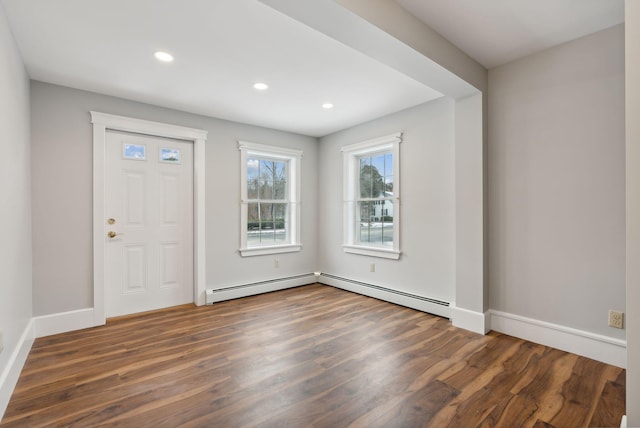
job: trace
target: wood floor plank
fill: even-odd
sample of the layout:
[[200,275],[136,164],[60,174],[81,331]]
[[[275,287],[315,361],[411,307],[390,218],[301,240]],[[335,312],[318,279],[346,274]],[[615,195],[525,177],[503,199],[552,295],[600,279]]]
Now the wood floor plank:
[[479,335],[453,327],[446,319],[319,284],[307,286],[199,307],[188,305],[109,320],[105,326],[37,339],[31,350],[0,427],[319,427],[515,427],[618,426],[625,411],[625,370],[498,333]]
[[620,415],[625,414],[624,399],[626,392],[626,381],[624,373],[620,373],[615,381],[607,381],[589,423],[593,426],[605,426],[612,421],[615,421]]

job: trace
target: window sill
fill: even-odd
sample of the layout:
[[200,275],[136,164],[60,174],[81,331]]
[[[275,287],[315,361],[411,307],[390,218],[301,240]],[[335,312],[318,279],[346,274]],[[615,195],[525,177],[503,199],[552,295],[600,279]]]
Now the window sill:
[[242,257],[265,255],[285,253],[293,252],[297,252],[301,251],[302,244],[285,244],[287,245],[267,246],[260,247],[242,248],[239,250]]
[[384,248],[372,247],[357,246],[349,245],[343,245],[344,252],[348,253],[357,254],[375,257],[399,260],[401,252],[397,250]]

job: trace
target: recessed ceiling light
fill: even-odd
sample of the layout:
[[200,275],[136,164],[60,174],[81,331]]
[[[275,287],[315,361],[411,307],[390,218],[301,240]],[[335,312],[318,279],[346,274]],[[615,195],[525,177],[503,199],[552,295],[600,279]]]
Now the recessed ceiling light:
[[260,82],[256,83],[252,86],[257,90],[263,91],[267,89],[268,89],[269,86],[267,84]]
[[160,61],[163,62],[172,62],[175,58],[170,54],[166,52],[162,51],[158,51],[154,53],[155,58]]
[[331,103],[324,103],[323,105],[322,103],[322,108],[327,109],[331,109],[335,106]]

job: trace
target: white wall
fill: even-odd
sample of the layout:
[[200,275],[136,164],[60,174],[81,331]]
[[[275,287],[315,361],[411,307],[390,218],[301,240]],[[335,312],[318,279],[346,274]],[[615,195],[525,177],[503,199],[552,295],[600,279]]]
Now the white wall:
[[624,31],[621,25],[527,57],[489,71],[489,132],[488,163],[490,308],[504,312],[624,340],[625,331],[607,327],[608,309],[625,310],[625,191],[624,114]]
[[[206,246],[207,262],[206,271],[208,288],[219,288],[313,272],[316,265],[315,241],[317,140],[313,138],[186,113],[102,95],[34,81],[31,86],[33,182],[33,271],[34,315],[38,316],[93,307],[92,262],[92,171],[92,135],[89,112],[91,110],[208,130],[206,149]],[[238,140],[300,149],[304,151],[302,179],[302,252],[279,255],[280,269],[274,269],[273,257],[263,256],[243,258],[238,254],[240,230],[240,168]]]
[[[445,301],[453,301],[455,289],[455,242],[454,101],[448,98],[442,98],[431,102],[321,138],[320,143],[318,236],[319,268],[323,272],[404,292]],[[401,204],[402,208],[400,232],[401,256],[398,261],[344,253],[341,247],[343,240],[343,220],[342,216],[343,186],[342,182],[343,166],[341,147],[373,138],[391,134],[399,131],[403,132],[403,141],[400,145],[401,159]],[[369,265],[376,262],[376,273],[369,272]]]
[[0,181],[0,222],[2,229],[0,240],[0,329],[3,335],[4,349],[0,354],[0,416],[4,409],[4,381],[10,367],[10,361],[18,349],[20,340],[30,320],[32,311],[31,274],[31,218],[29,104],[29,81],[19,53],[9,29],[4,10],[0,3]]
[[[484,207],[484,189],[485,183],[483,171],[484,152],[483,147],[483,120],[482,115],[483,95],[479,93],[474,96],[456,100],[455,107],[455,176],[456,220],[456,306],[476,313],[478,317],[488,309],[488,290],[483,286],[486,274],[485,263],[485,236],[484,229],[486,218]],[[481,329],[458,323],[454,317],[454,325],[485,333],[488,326],[484,325]]]
[[640,120],[640,52],[640,2],[633,0],[627,0],[625,4],[625,49],[626,109],[627,199],[627,282],[626,287],[627,311],[626,315],[627,335],[627,356],[628,360],[626,386],[626,397],[627,427],[640,426],[640,308],[638,304],[640,300],[640,234]]

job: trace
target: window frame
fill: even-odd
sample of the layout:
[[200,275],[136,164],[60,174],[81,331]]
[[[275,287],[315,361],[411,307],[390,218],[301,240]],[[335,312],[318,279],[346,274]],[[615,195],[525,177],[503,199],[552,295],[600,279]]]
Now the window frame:
[[[301,193],[300,184],[300,168],[303,151],[243,141],[237,141],[241,160],[241,192],[240,199],[241,203],[240,240],[240,256],[253,256],[294,252],[300,251],[302,247],[300,240],[300,197]],[[257,201],[248,198],[247,161],[252,156],[274,160],[287,162],[287,172],[285,198],[282,202],[288,204],[288,213],[286,227],[287,242],[283,244],[248,246],[247,226],[248,222],[248,205]]]
[[[343,218],[343,252],[398,260],[401,254],[400,245],[400,153],[400,144],[402,140],[402,132],[393,134],[342,147],[343,159],[343,193],[344,197]],[[361,199],[359,193],[360,173],[360,160],[363,156],[389,152],[392,154],[393,176],[393,197],[381,198],[393,202],[393,240],[392,245],[378,245],[360,242],[357,233],[359,220],[358,209],[358,204]]]

